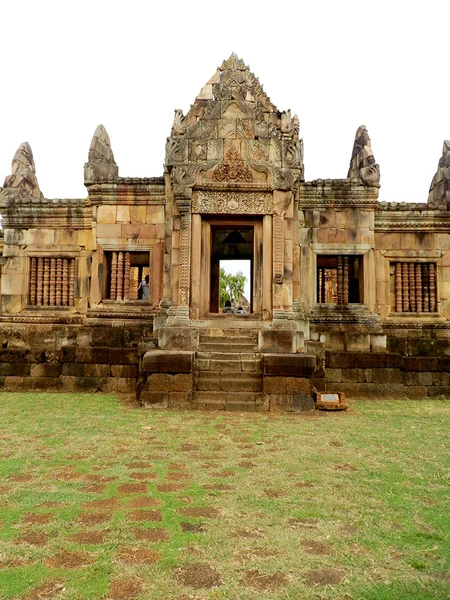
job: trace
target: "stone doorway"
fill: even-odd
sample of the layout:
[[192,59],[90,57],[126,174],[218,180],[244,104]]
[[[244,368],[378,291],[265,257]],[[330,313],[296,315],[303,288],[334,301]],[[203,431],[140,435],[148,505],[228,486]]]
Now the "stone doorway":
[[201,263],[200,292],[200,316],[220,315],[219,296],[219,288],[220,260],[250,260],[250,298],[246,299],[250,302],[250,313],[256,316],[261,313],[262,305],[262,219],[211,218],[202,220],[202,240]]

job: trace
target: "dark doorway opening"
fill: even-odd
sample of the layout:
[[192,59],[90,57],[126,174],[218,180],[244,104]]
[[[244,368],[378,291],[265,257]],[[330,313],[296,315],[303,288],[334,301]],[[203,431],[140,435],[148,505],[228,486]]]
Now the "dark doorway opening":
[[254,225],[249,225],[239,224],[233,225],[228,223],[223,225],[217,224],[211,224],[211,254],[210,309],[211,313],[220,313],[220,265],[221,261],[232,261],[238,263],[238,261],[250,261],[250,275],[249,286],[250,292],[248,300],[249,304],[249,312],[253,313],[253,300],[254,244]]

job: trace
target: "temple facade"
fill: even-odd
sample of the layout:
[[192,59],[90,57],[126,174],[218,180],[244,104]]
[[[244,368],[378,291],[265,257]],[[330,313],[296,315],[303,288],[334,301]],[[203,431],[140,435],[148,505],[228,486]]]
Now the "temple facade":
[[[84,172],[87,197],[82,199],[47,199],[40,190],[30,145],[23,143],[14,156],[12,170],[0,191],[0,212],[3,218],[0,332],[0,389],[125,392],[136,394],[142,405],[150,407],[207,408],[245,410],[307,410],[319,393],[339,391],[351,396],[442,396],[450,393],[450,142],[446,141],[426,203],[379,203],[380,173],[365,126],[358,127],[346,179],[304,180],[303,149],[298,116],[276,108],[246,64],[233,53],[203,87],[186,115],[177,109],[167,142],[164,171],[159,177],[121,178],[106,129],[101,125],[95,131]],[[222,260],[249,260],[251,289],[247,314],[223,313],[219,306],[219,264]]]

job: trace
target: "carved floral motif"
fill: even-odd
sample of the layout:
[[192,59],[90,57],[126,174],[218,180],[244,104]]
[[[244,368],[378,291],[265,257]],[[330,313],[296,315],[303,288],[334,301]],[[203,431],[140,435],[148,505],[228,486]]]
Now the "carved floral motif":
[[216,191],[209,191],[205,192],[193,192],[192,212],[206,214],[271,214],[273,211],[273,194],[265,192],[260,193],[254,192],[238,192]]
[[215,171],[213,175],[213,180],[221,182],[226,181],[245,182],[249,183],[253,181],[253,176],[250,170],[246,165],[234,146],[232,146],[225,155],[225,160]]

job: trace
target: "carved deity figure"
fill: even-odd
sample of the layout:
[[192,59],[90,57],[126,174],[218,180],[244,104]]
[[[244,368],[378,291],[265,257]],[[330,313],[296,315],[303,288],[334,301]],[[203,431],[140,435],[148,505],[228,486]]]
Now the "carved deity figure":
[[432,180],[429,192],[428,203],[431,208],[443,210],[450,209],[450,140],[445,140],[443,146],[442,156],[439,161],[438,165],[438,169]]
[[11,175],[7,176],[4,183],[4,188],[19,189],[25,190],[25,192],[37,198],[42,198],[43,196],[39,188],[39,185],[35,173],[35,167],[32,150],[29,144],[26,142],[20,145],[13,158]]
[[88,156],[88,161],[85,165],[85,182],[91,182],[101,180],[109,180],[117,178],[118,174],[118,168],[114,158],[109,136],[104,126],[100,124],[95,131],[91,143]]
[[354,145],[347,178],[360,180],[365,185],[379,187],[380,177],[380,166],[375,162],[375,158],[371,146],[371,142],[365,125],[359,127],[356,133]]

